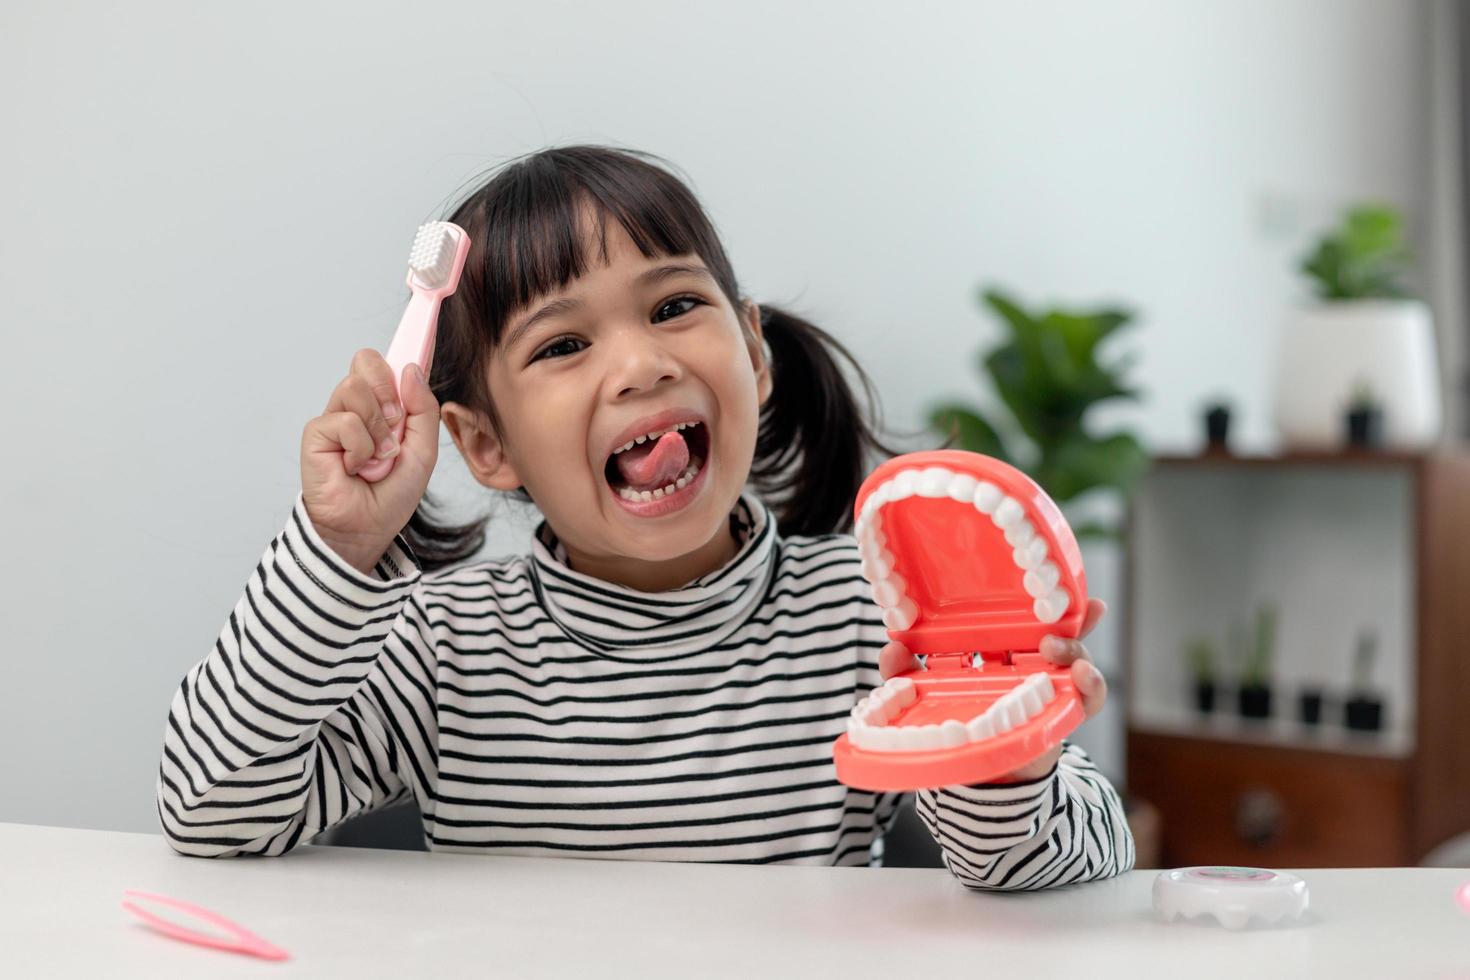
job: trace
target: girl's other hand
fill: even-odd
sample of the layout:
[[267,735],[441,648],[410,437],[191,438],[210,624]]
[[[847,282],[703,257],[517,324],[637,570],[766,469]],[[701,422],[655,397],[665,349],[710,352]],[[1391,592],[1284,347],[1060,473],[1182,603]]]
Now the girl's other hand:
[[[317,532],[340,557],[366,575],[410,519],[422,499],[437,460],[440,415],[439,404],[413,364],[405,368],[401,380],[401,403],[393,383],[392,370],[379,352],[364,348],[355,355],[348,374],[335,388],[323,414],[306,424],[301,445],[301,475],[304,504]],[[355,474],[373,457],[397,457],[390,474],[373,484]],[[399,413],[406,414],[402,443],[394,445],[390,431]]]

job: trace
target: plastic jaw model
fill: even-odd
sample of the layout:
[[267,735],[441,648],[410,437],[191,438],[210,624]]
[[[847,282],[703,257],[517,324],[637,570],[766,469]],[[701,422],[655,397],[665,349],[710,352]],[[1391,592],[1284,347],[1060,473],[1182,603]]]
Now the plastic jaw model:
[[1084,712],[1069,669],[1046,662],[1038,652],[1042,636],[1077,637],[1087,610],[1086,581],[1078,545],[1059,509],[1037,484],[1010,465],[976,453],[942,450],[901,455],[880,465],[863,483],[855,504],[855,529],[863,570],[891,638],[926,660],[923,667],[889,679],[857,704],[833,748],[837,777],[846,784],[870,790],[906,790],[989,781],[1026,764],[1057,744],[1083,720]]

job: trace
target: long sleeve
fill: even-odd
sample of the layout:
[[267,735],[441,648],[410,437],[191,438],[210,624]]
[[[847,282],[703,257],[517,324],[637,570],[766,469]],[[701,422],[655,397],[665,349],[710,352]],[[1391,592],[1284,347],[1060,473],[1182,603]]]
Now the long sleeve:
[[316,534],[299,493],[286,527],[269,545],[209,654],[188,672],[171,701],[156,789],[161,826],[173,849],[192,856],[279,855],[354,814],[414,795],[425,798],[435,777],[434,646],[421,602],[413,594],[422,574],[405,540],[399,535],[368,577],[345,562]]
[[916,793],[916,810],[941,848],[946,865],[961,882],[976,889],[1037,889],[1109,877],[1133,868],[1135,846],[1118,795],[1080,747],[1068,743],[1052,771],[1042,778],[1024,782],[945,787]]

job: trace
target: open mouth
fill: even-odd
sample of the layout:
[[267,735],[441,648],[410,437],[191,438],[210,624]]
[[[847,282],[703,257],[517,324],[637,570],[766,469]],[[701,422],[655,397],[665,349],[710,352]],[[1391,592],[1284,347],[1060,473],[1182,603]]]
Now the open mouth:
[[968,703],[961,712],[969,717],[949,717],[937,722],[914,724],[906,717],[920,696],[913,680],[905,675],[891,678],[854,706],[848,723],[848,736],[857,747],[874,751],[916,751],[942,749],[983,741],[1002,735],[1039,716],[1057,695],[1051,679],[1046,673],[1033,673],[982,709],[970,714]]
[[700,422],[682,422],[665,429],[655,430],[631,441],[613,452],[605,463],[604,474],[609,486],[624,501],[632,505],[647,504],[676,495],[698,479],[709,457],[710,441],[707,426]]

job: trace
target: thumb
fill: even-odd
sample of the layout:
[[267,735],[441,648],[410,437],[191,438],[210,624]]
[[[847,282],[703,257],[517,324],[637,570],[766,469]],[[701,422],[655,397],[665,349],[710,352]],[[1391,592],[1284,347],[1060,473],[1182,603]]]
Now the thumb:
[[405,425],[403,442],[417,452],[421,458],[433,459],[438,447],[440,416],[440,406],[432,393],[417,364],[412,362],[404,367],[400,381],[400,395],[405,413]]

